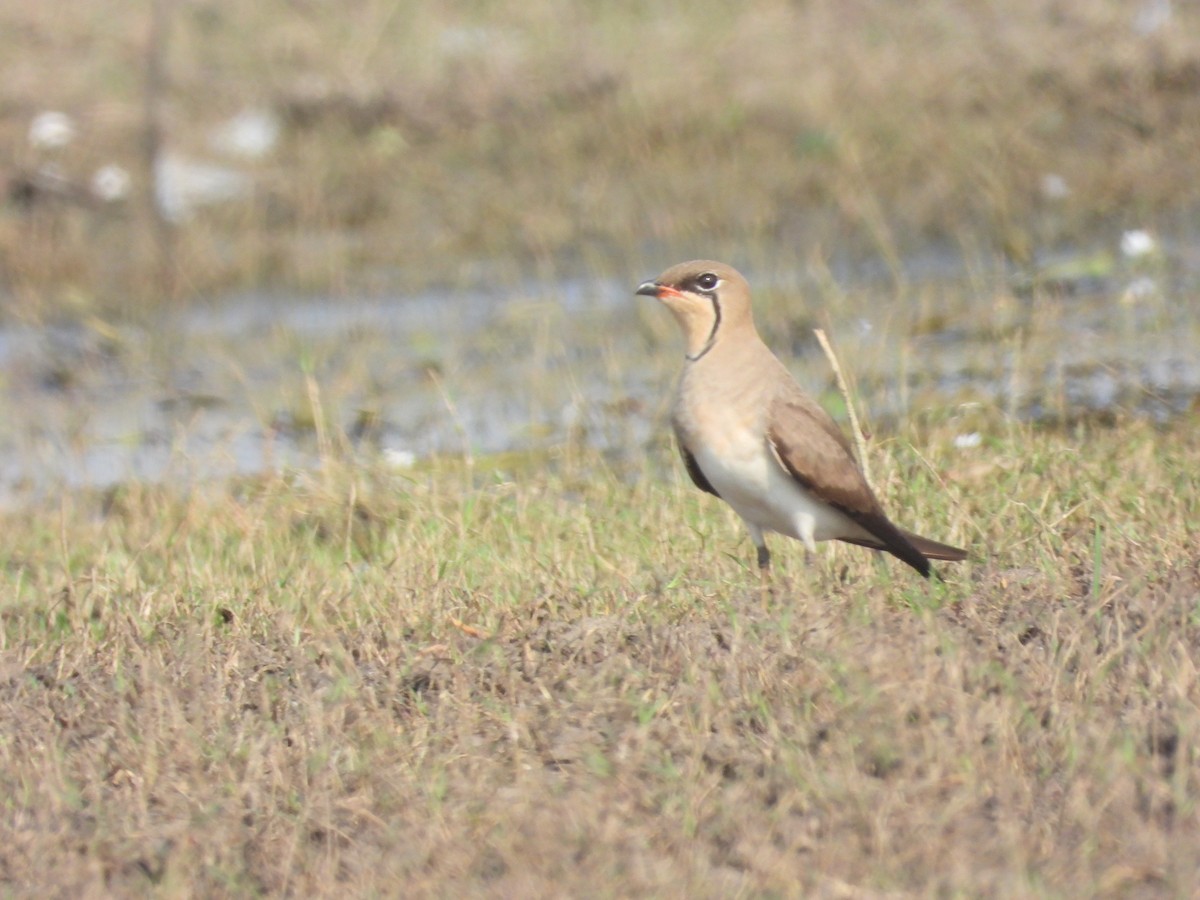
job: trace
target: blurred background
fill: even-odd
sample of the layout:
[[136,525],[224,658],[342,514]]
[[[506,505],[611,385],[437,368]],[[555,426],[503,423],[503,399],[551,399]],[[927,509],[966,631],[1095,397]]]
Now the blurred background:
[[827,328],[874,426],[948,416],[965,453],[1010,418],[1055,425],[1192,414],[1200,387],[1200,176],[1200,3],[1148,0],[892,2],[869,0],[642,3],[112,0],[65,6],[13,0],[0,13],[0,502],[137,478],[199,479],[316,464],[332,453],[370,454],[403,468],[434,452],[493,459],[585,443],[623,459],[662,441],[663,400],[681,356],[673,322],[631,288],[674,262],[702,255],[732,262],[752,278],[765,337],[836,410],[839,399],[811,328]]

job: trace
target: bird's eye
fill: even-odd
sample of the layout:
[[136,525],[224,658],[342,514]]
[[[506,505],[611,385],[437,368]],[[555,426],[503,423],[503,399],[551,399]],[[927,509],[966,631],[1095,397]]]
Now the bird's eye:
[[719,281],[718,277],[712,273],[703,273],[696,280],[697,285],[703,290],[713,290],[717,285]]

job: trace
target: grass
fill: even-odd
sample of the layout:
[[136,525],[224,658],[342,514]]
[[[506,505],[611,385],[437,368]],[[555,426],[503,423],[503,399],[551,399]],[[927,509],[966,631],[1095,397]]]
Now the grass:
[[[270,108],[285,121],[281,147],[256,164],[253,197],[201,212],[172,231],[169,272],[156,255],[140,163],[147,4],[102,0],[66,20],[47,3],[0,10],[0,175],[11,188],[49,162],[75,187],[108,161],[135,172],[135,195],[117,206],[11,192],[0,211],[0,262],[7,319],[84,321],[87,354],[7,377],[49,386],[9,405],[23,448],[66,409],[83,459],[113,371],[132,382],[189,368],[203,373],[197,404],[250,394],[251,420],[315,441],[319,469],[202,485],[129,483],[0,513],[0,888],[7,895],[436,895],[1187,896],[1200,878],[1197,499],[1200,424],[1193,410],[1162,429],[1106,411],[1111,428],[1082,417],[1066,393],[1062,346],[1086,336],[1105,367],[1105,340],[1183,344],[1196,327],[1173,294],[1147,300],[1099,336],[1064,325],[1076,300],[1032,285],[1028,299],[1011,296],[996,261],[1028,267],[1058,246],[1111,246],[1115,229],[1185,224],[1197,205],[1199,7],[1175,3],[1173,23],[1150,37],[1134,32],[1127,3],[923,3],[577,4],[170,4],[164,127],[171,150],[207,158],[206,131],[249,104]],[[881,416],[872,428],[872,477],[901,524],[973,552],[933,583],[856,547],[827,548],[806,563],[799,547],[774,540],[775,593],[760,598],[750,544],[729,510],[688,486],[669,447],[634,443],[628,409],[643,400],[616,375],[633,364],[657,377],[659,348],[678,339],[662,312],[512,305],[507,285],[616,274],[629,287],[678,258],[726,256],[757,275],[764,332],[784,356],[800,356],[812,326],[825,324]],[[536,453],[474,458],[463,426],[464,460],[432,459],[402,473],[349,455],[349,419],[382,415],[386,383],[431,396],[456,420],[466,358],[479,353],[502,374],[573,352],[609,385],[578,428],[611,428],[623,453],[590,450],[582,433]],[[327,342],[278,329],[181,341],[106,322],[240,284],[350,296],[411,291],[428,282],[487,284],[510,301],[479,349],[368,328]],[[914,338],[947,330],[973,341],[946,370],[978,375],[949,419]],[[967,264],[972,290],[907,281],[905,254],[934,242]],[[76,116],[81,138],[63,151],[37,152],[24,139],[30,117],[50,107]],[[883,261],[893,292],[847,286],[834,273],[867,256]],[[245,360],[287,371],[269,397],[244,382]],[[1032,401],[1064,427],[1016,424]],[[562,399],[545,383],[524,400],[558,410]],[[796,308],[797,279],[823,312]],[[1056,174],[1070,191],[1049,197],[1040,185]],[[981,434],[978,447],[955,448],[964,430]]]
[[[254,174],[258,189],[246,201],[202,211],[175,229],[172,287],[165,290],[144,210],[147,185],[141,162],[148,5],[105,0],[69,20],[40,4],[14,4],[0,15],[7,74],[0,89],[0,177],[17,180],[49,162],[79,187],[104,163],[119,163],[135,174],[135,194],[122,206],[8,202],[0,213],[0,262],[14,315],[28,319],[135,312],[234,285],[281,284],[308,290],[410,289],[427,283],[516,282],[532,269],[543,275],[657,271],[663,259],[715,256],[788,272],[810,263],[882,259],[902,278],[905,254],[936,239],[970,260],[1031,266],[1052,250],[1112,246],[1113,231],[1137,226],[1172,231],[1192,221],[1200,196],[1190,164],[1200,137],[1200,9],[1175,3],[1172,21],[1153,35],[1137,34],[1128,3],[1090,0],[1060,10],[1040,2],[804,3],[630,5],[533,3],[297,4],[282,0],[245,6],[164,1],[169,13],[163,126],[168,150],[214,160],[207,133],[247,105],[271,109],[284,120],[283,139],[273,155],[256,163],[225,160]],[[64,109],[80,121],[80,139],[61,152],[37,152],[25,145],[27,124],[38,109]],[[1043,190],[1057,176],[1067,193]]]
[[666,448],[628,469],[574,447],[508,471],[436,461],[406,474],[330,462],[322,474],[269,477],[184,495],[167,487],[127,486],[9,517],[1,560],[0,693],[7,727],[0,745],[0,871],[9,894],[368,894],[465,895],[804,895],[1179,896],[1189,891],[1197,872],[1200,598],[1194,481],[1200,444],[1195,419],[1161,430],[1137,422],[1067,434],[1006,425],[995,417],[980,448],[954,450],[952,424],[932,422],[874,447],[875,480],[904,524],[971,548],[972,560],[931,583],[857,548],[833,548],[805,564],[801,549],[776,539],[776,594],[762,601],[743,530],[719,504],[686,486]]

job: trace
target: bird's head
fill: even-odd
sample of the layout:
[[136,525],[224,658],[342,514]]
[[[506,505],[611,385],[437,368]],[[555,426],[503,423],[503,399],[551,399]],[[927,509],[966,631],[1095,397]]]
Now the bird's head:
[[642,283],[636,289],[637,294],[655,297],[671,310],[684,333],[688,359],[697,360],[706,353],[730,330],[752,324],[749,287],[742,275],[730,266],[710,260],[695,260],[676,265],[666,270],[656,279]]

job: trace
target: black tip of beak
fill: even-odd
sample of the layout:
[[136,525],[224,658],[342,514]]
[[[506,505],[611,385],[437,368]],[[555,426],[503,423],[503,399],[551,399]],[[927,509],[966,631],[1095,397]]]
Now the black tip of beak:
[[634,294],[654,297],[658,297],[660,290],[660,286],[657,282],[651,281],[647,281],[640,284]]

